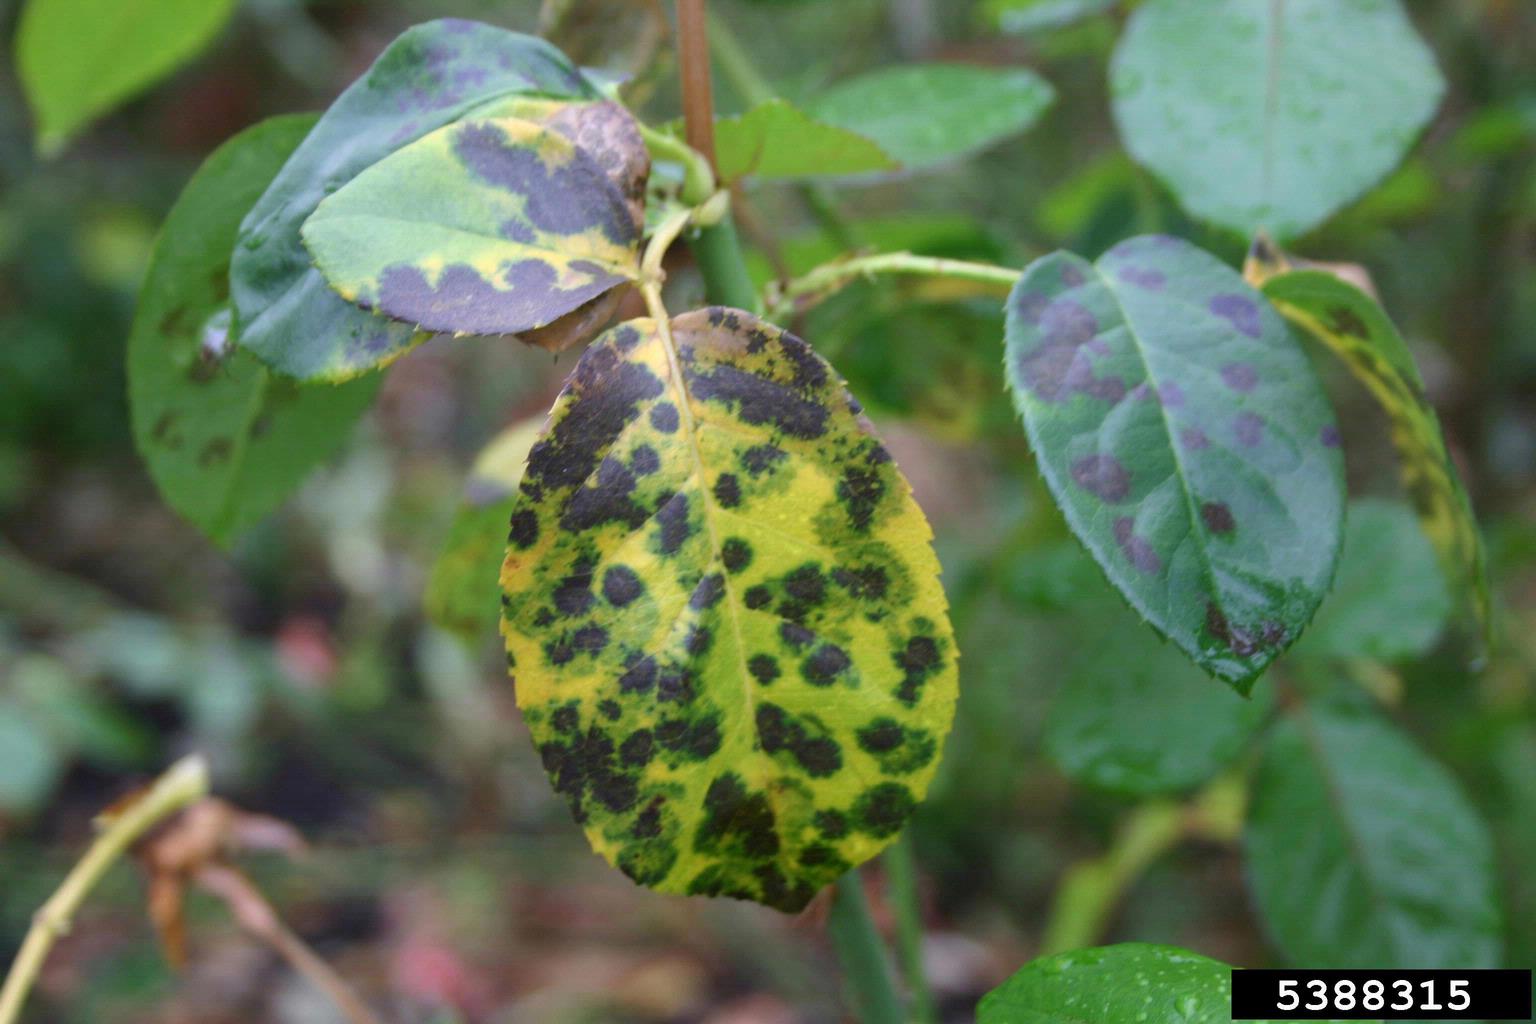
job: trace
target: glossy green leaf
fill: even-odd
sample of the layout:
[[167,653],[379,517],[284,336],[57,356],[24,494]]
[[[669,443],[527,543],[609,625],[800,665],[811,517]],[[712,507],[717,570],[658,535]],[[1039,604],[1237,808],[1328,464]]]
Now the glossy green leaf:
[[640,228],[599,164],[563,136],[530,120],[464,120],[433,132],[375,164],[322,202],[302,227],[302,237],[324,277],[348,301],[437,333],[510,334],[545,326],[638,275]]
[[233,12],[236,0],[26,0],[16,35],[16,67],[35,117],[37,142],[44,152],[55,151],[91,121],[154,84],[199,53],[215,37]]
[[978,1009],[977,1024],[1231,1024],[1231,966],[1179,948],[1138,943],[1127,943],[1043,957],[1028,964],[983,999]]
[[1048,756],[1071,778],[1097,788],[1127,794],[1146,795],[1187,790],[1211,778],[1242,752],[1271,709],[1273,688],[1261,683],[1247,699],[1216,683],[1189,662],[1179,650],[1139,628],[1130,612],[1095,604],[1091,624],[1083,623],[1079,630],[1116,638],[1112,644],[1095,645],[1068,666],[1046,724],[1045,747]]
[[127,355],[128,386],[136,445],[166,501],[221,544],[272,510],[347,438],[348,428],[370,405],[377,381],[305,386],[275,377],[250,354],[235,349],[229,337],[228,266],[241,218],[315,121],[309,114],[274,118],[244,131],[220,147],[189,182],[164,224],[142,287]]
[[499,568],[506,548],[508,527],[529,451],[543,422],[531,420],[511,425],[490,442],[476,458],[465,487],[463,501],[432,570],[424,596],[424,609],[430,621],[472,643],[490,635],[498,619]]
[[716,121],[716,156],[720,179],[728,182],[749,175],[764,179],[800,179],[821,176],[849,175],[894,170],[900,166],[873,141],[846,129],[819,121],[781,99],[771,99],[742,114]]
[[1362,291],[1334,275],[1320,270],[1288,270],[1286,258],[1261,242],[1250,256],[1246,273],[1251,282],[1261,283],[1265,295],[1290,323],[1331,350],[1380,405],[1391,424],[1391,439],[1399,455],[1403,485],[1439,557],[1443,572],[1471,608],[1486,643],[1491,620],[1483,543],[1470,503],[1445,444],[1437,416],[1424,391],[1422,381],[1409,349],[1382,308]]
[[1112,104],[1124,143],[1134,157],[1164,180],[1191,214],[1249,235],[1262,228],[1283,239],[1310,230],[1384,177],[1405,155],[1439,103],[1444,86],[1432,56],[1396,0],[1294,0],[1234,3],[1227,0],[1147,0],[1133,12],[1111,63]]
[[1500,964],[1501,934],[1491,842],[1484,826],[1452,777],[1374,710],[1341,695],[1304,704],[1273,733],[1256,777],[1245,839],[1249,886],[1271,936],[1292,963],[1340,968],[1487,968]]
[[1004,33],[1025,35],[1071,25],[1091,16],[1108,12],[1115,7],[1117,0],[987,0],[982,6],[983,14]]
[[1365,657],[1389,661],[1420,656],[1428,652],[1442,632],[1452,612],[1452,602],[1433,549],[1407,505],[1379,499],[1365,499],[1351,503],[1339,568],[1332,591],[1294,652],[1298,656],[1344,658]]
[[438,20],[408,29],[334,102],[245,219],[230,276],[242,344],[275,369],[298,378],[346,379],[397,357],[425,337],[409,327],[355,307],[331,291],[300,241],[300,227],[322,200],[391,153],[477,110],[521,96],[597,100],[596,89],[557,51],[538,39],[468,21]]
[[872,140],[906,169],[923,169],[959,158],[1029,129],[1055,98],[1051,85],[1024,68],[992,68],[955,64],[916,64],[874,71],[836,84],[820,93],[806,111],[817,120],[840,126]]
[[802,908],[818,889],[892,842],[934,775],[956,699],[957,655],[926,521],[904,479],[835,374],[804,342],[743,312],[717,308],[680,315],[666,332],[653,320],[634,320],[610,331],[585,351],[528,461],[503,570],[503,629],[520,706],[556,790],[568,800],[594,848],[637,882],[663,891],[750,898],[790,912]]
[[1344,488],[1334,415],[1307,357],[1275,311],[1231,269],[1187,242],[1153,235],[1122,242],[1093,263],[1058,251],[1029,265],[1008,301],[1006,370],[1043,476],[1074,531],[1134,609],[1208,671],[1243,689],[1300,634],[1328,588],[1342,533]]

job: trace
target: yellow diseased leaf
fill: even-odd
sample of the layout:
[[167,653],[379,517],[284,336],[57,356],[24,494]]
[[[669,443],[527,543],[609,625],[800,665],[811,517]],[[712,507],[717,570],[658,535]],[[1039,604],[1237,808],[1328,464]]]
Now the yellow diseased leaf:
[[460,121],[435,131],[389,155],[324,200],[302,226],[301,236],[326,280],[345,300],[431,331],[460,334],[511,334],[543,328],[637,275],[641,229],[635,211],[598,159],[555,129],[517,118]]
[[928,524],[899,471],[830,366],[799,339],[740,311],[713,308],[671,320],[671,342],[655,320],[634,320],[609,331],[585,352],[532,452],[511,522],[508,556],[502,572],[503,630],[519,702],[555,788],[569,801],[595,849],[636,881],[662,891],[750,898],[784,910],[799,910],[819,888],[890,843],[928,787],[952,719],[957,679],[956,652]]
[[1485,648],[1490,639],[1491,615],[1483,546],[1474,513],[1446,446],[1436,413],[1428,399],[1412,356],[1391,320],[1374,299],[1333,268],[1295,269],[1299,264],[1262,237],[1255,243],[1245,266],[1245,275],[1290,323],[1331,350],[1376,401],[1390,421],[1393,446],[1397,449],[1404,488],[1451,584],[1465,594],[1479,627],[1481,643]]

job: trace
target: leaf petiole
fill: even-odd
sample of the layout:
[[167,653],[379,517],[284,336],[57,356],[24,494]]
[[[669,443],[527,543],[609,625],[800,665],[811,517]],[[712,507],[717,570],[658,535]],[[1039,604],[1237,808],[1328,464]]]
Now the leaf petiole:
[[857,279],[880,274],[914,274],[949,277],[996,285],[1001,290],[1009,289],[1021,275],[1015,269],[988,264],[937,257],[922,256],[902,251],[846,258],[822,265],[802,276],[783,283],[772,297],[771,305],[777,315],[792,311],[796,299],[809,298],[819,301]]
[[640,134],[653,160],[676,163],[682,166],[684,175],[681,197],[686,204],[695,205],[706,203],[716,191],[716,182],[713,170],[705,156],[677,137],[637,121]]

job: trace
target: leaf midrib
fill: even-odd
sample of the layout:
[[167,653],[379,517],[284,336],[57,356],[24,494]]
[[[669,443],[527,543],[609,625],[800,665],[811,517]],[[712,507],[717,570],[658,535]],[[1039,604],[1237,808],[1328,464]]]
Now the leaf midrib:
[[[1198,510],[1188,484],[1188,475],[1166,407],[1159,396],[1155,402],[1174,464],[1181,494],[1184,499],[1191,535],[1194,539],[1200,562],[1202,575],[1207,591],[1218,604],[1223,615],[1227,612],[1221,591],[1217,585],[1207,540],[1201,528]],[[1149,383],[1155,390],[1158,382],[1147,354],[1147,350],[1108,274],[1095,266],[1095,272],[1099,274],[1132,341]],[[1169,300],[1180,301],[1176,296],[1168,295]],[[1194,638],[1198,642],[1198,628]]]

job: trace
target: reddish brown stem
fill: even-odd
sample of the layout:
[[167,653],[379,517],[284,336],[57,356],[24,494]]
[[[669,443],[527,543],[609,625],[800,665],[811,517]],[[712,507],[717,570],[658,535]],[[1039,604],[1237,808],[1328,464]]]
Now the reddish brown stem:
[[706,0],[677,0],[678,45],[686,142],[694,149],[706,157],[713,169],[715,162],[711,69],[706,14]]

